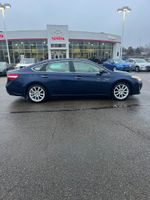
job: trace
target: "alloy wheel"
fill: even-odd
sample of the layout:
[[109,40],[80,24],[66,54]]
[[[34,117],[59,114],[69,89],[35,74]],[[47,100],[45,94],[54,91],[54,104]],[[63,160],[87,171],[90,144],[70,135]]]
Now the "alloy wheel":
[[44,88],[42,86],[38,85],[33,85],[35,86],[31,86],[28,92],[28,96],[31,101],[38,103],[44,101],[46,97],[46,93]]
[[113,90],[113,95],[115,99],[120,100],[124,100],[128,97],[130,92],[129,87],[127,84],[123,83],[120,83],[116,85]]

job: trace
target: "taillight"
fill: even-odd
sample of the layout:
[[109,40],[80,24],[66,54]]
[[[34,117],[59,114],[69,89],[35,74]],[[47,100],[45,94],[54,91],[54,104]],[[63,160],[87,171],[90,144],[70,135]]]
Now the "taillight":
[[10,80],[15,80],[21,75],[19,74],[7,74],[7,79]]

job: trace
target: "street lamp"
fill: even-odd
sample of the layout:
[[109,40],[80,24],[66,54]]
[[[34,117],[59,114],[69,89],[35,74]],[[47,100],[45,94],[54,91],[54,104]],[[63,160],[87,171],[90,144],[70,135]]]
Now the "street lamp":
[[12,7],[11,6],[11,5],[7,3],[1,4],[0,2],[0,9],[2,13],[3,21],[4,34],[5,34],[6,45],[8,57],[8,61],[10,65],[11,61],[10,60],[10,55],[9,51],[8,42],[6,30],[5,19],[5,10]]
[[122,13],[122,32],[121,47],[121,59],[122,57],[123,48],[124,40],[125,26],[126,15],[130,12],[131,12],[131,9],[127,6],[120,8],[116,11],[119,13]]

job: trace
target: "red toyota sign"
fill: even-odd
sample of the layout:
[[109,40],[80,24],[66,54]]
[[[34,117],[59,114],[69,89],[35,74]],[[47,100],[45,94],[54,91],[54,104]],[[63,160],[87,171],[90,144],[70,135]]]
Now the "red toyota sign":
[[53,35],[52,40],[60,40],[58,41],[62,40],[65,40],[65,38],[60,36],[54,36]]
[[0,39],[4,38],[4,34],[0,34]]

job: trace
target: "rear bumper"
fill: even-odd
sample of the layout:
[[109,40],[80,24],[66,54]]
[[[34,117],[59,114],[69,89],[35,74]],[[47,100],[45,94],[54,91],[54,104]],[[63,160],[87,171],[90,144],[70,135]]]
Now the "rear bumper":
[[7,91],[8,94],[14,96],[24,96],[19,93],[11,92]]
[[18,96],[24,96],[22,94],[16,91],[14,91],[10,90],[10,88],[6,86],[6,90],[9,95]]
[[12,85],[12,81],[8,81],[6,85],[6,90],[9,95],[20,96],[24,96],[22,97],[26,96],[24,94],[24,92],[21,87],[17,87],[19,86],[13,82],[13,83]]

